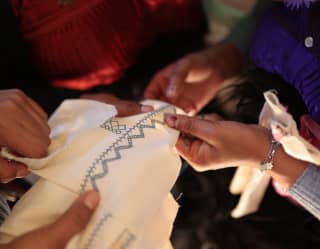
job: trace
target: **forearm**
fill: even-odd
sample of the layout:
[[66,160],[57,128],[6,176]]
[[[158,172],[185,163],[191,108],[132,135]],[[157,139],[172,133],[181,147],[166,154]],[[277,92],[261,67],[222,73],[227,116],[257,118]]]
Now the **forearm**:
[[308,163],[300,160],[298,160],[286,154],[282,147],[280,146],[277,150],[274,159],[273,163],[274,167],[269,172],[273,179],[279,183],[280,183],[283,188],[288,189],[295,183],[297,179],[301,176],[308,165]]
[[286,189],[288,194],[294,199],[303,207],[320,220],[320,168],[309,163],[304,161],[298,160],[287,155],[280,146],[276,152],[276,155],[273,162],[274,167],[268,172],[276,182]]
[[286,154],[282,148],[283,147],[279,147],[274,158],[273,165],[275,166],[268,172],[272,177],[273,179],[286,189],[288,194],[293,198],[302,206],[311,213],[317,218],[320,219],[320,168],[309,163],[304,161],[298,160]]

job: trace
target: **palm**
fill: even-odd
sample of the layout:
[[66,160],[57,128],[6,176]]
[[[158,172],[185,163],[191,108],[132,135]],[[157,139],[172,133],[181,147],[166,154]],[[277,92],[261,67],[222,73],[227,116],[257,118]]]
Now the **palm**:
[[210,102],[215,95],[218,89],[216,82],[216,81],[213,76],[209,76],[206,80],[199,82],[194,82],[189,84],[185,84],[183,91],[183,95],[182,96],[178,96],[173,102],[173,104],[183,108],[187,106],[193,107],[194,111],[197,112],[201,110],[204,106]]

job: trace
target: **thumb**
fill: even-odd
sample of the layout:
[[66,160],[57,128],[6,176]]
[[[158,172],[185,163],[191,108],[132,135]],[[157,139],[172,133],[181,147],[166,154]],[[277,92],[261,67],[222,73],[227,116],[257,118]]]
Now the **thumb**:
[[171,114],[167,114],[166,117],[166,124],[170,127],[175,129],[181,132],[198,138],[210,144],[212,143],[211,139],[213,134],[215,130],[215,126],[212,122],[205,120],[199,119],[196,117],[191,117],[184,115]]
[[80,196],[71,206],[57,221],[52,224],[36,230],[30,232],[18,238],[5,246],[4,248],[11,249],[31,249],[35,248],[58,249],[64,249],[71,238],[75,235],[80,232],[85,228],[98,205],[99,199],[100,199],[98,193],[94,191],[88,191]]
[[95,191],[88,191],[80,196],[65,213],[65,214],[60,217],[56,222],[49,226],[48,231],[48,236],[50,241],[54,243],[55,242],[60,241],[61,245],[65,246],[72,237],[80,232],[85,228],[94,212],[94,211],[98,205],[100,199],[99,194]]

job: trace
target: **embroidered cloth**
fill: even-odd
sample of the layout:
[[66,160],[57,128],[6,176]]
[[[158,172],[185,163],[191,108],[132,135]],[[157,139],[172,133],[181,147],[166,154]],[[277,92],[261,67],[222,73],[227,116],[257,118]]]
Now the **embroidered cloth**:
[[51,135],[52,142],[49,148],[49,156],[43,159],[31,159],[12,156],[8,151],[2,150],[2,156],[26,163],[34,173],[41,178],[22,198],[15,206],[12,213],[1,227],[0,242],[6,242],[22,234],[55,221],[59,216],[63,214],[80,193],[86,190],[95,189],[101,193],[101,201],[98,208],[89,224],[82,234],[75,236],[69,243],[66,249],[157,249],[172,248],[169,239],[172,227],[178,208],[177,204],[171,195],[170,191],[179,173],[181,161],[174,147],[179,134],[178,132],[164,125],[164,113],[176,113],[176,107],[160,102],[146,102],[155,106],[155,111],[125,118],[116,118],[116,109],[112,106],[89,100],[67,100],[58,108],[49,121],[52,130]]

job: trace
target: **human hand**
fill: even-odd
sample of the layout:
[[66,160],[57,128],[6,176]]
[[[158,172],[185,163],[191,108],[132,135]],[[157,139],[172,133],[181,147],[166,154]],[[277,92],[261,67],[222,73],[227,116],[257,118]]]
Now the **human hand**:
[[190,54],[159,71],[153,78],[146,89],[144,95],[145,98],[150,99],[159,99],[173,104],[183,109],[188,113],[194,114],[203,108],[215,95],[225,80],[234,76],[240,72],[242,68],[242,58],[237,48],[230,44],[223,44],[195,53]]
[[258,167],[268,154],[271,139],[268,130],[262,127],[255,125],[246,125],[241,123],[229,121],[224,121],[217,115],[204,116],[202,120],[197,117],[191,117],[180,115],[167,115],[166,120],[168,126],[181,131],[182,134],[178,140],[176,147],[183,158],[188,161],[190,165],[199,171],[204,171],[212,169],[216,169],[235,166],[243,166]]
[[93,94],[82,94],[81,98],[94,100],[98,101],[115,106],[118,112],[118,116],[120,117],[133,115],[148,112],[153,111],[153,107],[148,105],[142,105],[133,101],[122,100],[117,97],[110,94],[102,93],[97,93]]
[[[47,114],[43,111],[41,107],[19,90],[14,89],[12,90],[0,90],[0,146],[6,147],[14,153],[27,157],[40,158],[47,155],[47,149],[50,143],[49,135],[50,131],[47,121]],[[5,183],[17,177],[25,177],[29,172],[26,166],[22,164],[13,161],[9,161],[3,158],[0,158],[0,182]]]
[[48,225],[44,227],[28,233],[19,237],[10,243],[5,245],[0,245],[0,249],[32,249],[36,248],[55,249],[64,249],[71,238],[75,235],[79,233],[85,228],[93,214],[95,209],[98,205],[99,200],[99,196],[97,192],[93,191],[88,191],[80,196],[65,213],[56,221],[52,224]]

